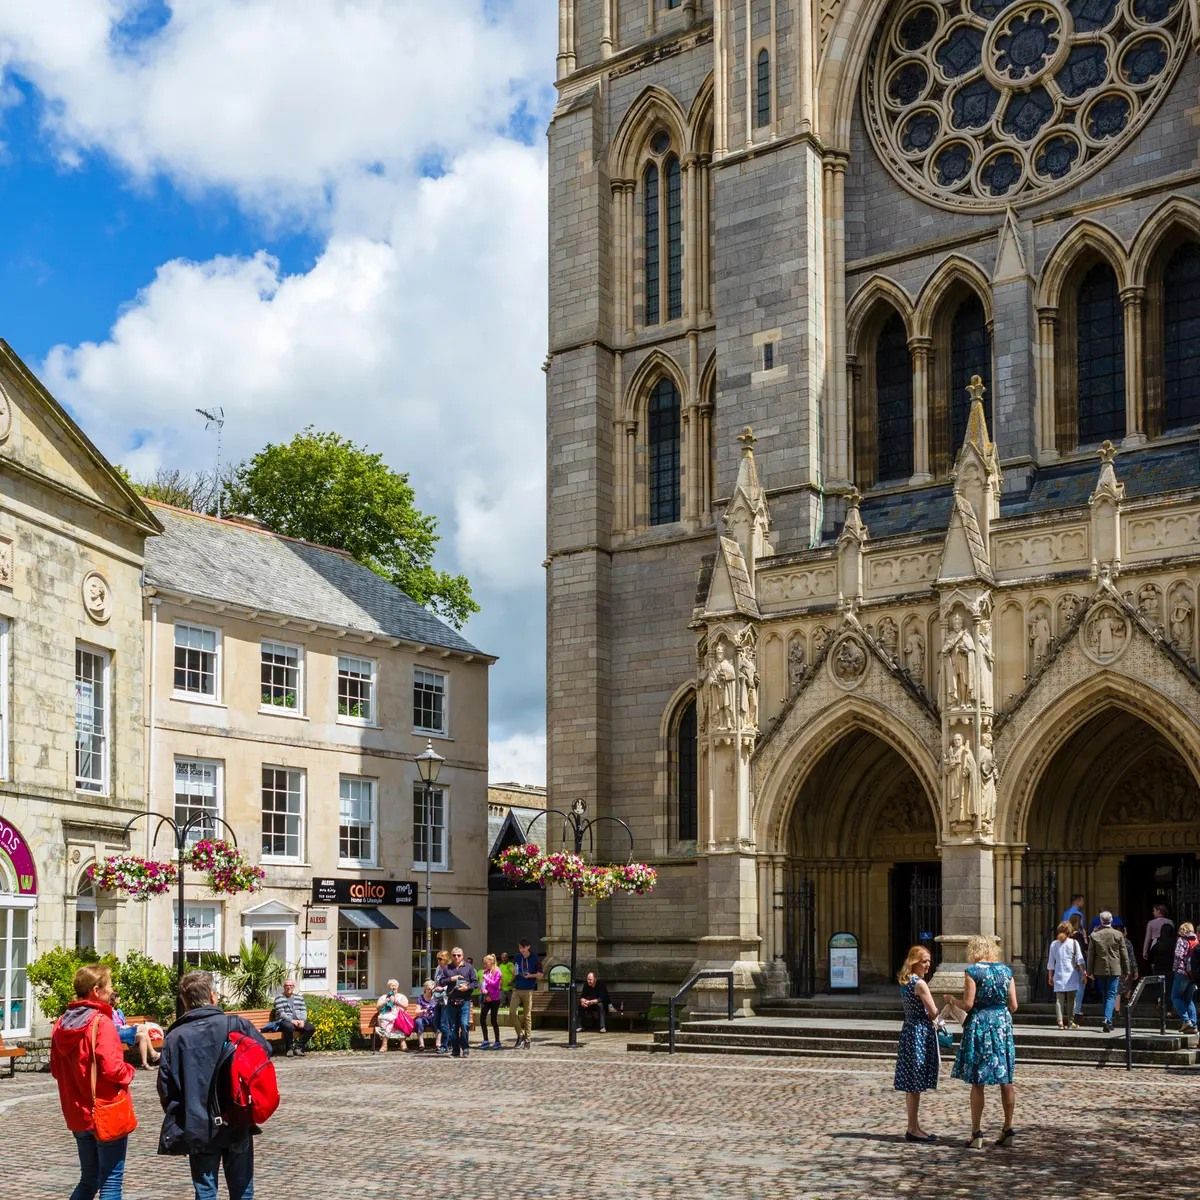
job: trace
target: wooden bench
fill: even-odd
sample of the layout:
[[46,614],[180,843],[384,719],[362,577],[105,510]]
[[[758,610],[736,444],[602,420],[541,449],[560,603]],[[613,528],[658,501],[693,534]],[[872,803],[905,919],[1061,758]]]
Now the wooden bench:
[[[647,1021],[653,998],[653,991],[615,988],[609,990],[610,1009],[606,1016],[606,1025],[617,1019],[628,1020],[632,1030],[634,1021]],[[533,994],[532,1010],[535,1017],[552,1018],[566,1023],[569,1011],[569,993],[565,991],[538,991]]]
[[241,1017],[254,1027],[268,1043],[282,1042],[282,1034],[277,1031],[264,1031],[262,1027],[267,1024],[271,1023],[271,1009],[259,1009],[255,1010],[242,1010],[233,1014]]
[[15,1078],[15,1063],[18,1058],[26,1057],[26,1048],[19,1046],[6,1046],[2,1038],[0,1038],[0,1059],[7,1059],[9,1064],[8,1078]]
[[[364,1003],[359,1009],[359,1034],[370,1041],[372,1052],[376,1051],[378,1003]],[[403,1048],[407,1050],[409,1041],[417,1041],[418,1036],[415,1030],[412,1034],[403,1036],[398,1033],[392,1034],[389,1039],[401,1041]],[[408,1014],[415,1024],[420,1012],[420,1006],[414,1001],[407,1006]],[[472,1032],[476,1027],[476,1009],[473,1004],[469,1028]],[[426,1030],[426,1035],[434,1031]]]

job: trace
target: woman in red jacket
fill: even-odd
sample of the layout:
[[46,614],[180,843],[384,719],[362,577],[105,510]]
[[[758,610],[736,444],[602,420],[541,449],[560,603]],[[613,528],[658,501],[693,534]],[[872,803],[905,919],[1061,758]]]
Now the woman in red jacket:
[[81,1179],[69,1198],[73,1200],[121,1200],[128,1137],[106,1143],[96,1140],[91,1075],[93,1037],[91,1028],[95,1025],[96,1098],[111,1100],[128,1087],[135,1074],[133,1066],[127,1063],[112,1018],[111,998],[113,991],[110,968],[100,965],[82,966],[73,977],[76,996],[53,1027],[51,1043],[50,1070],[58,1085],[60,1102],[66,1123],[76,1138],[81,1168]]

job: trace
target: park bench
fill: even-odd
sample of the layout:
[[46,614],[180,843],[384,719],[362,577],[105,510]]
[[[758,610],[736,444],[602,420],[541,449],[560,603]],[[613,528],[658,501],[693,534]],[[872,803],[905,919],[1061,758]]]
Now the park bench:
[[282,1042],[282,1035],[277,1031],[263,1031],[263,1027],[271,1022],[271,1009],[241,1010],[234,1015],[240,1016],[255,1028],[268,1043]]
[[11,1078],[15,1077],[15,1064],[17,1059],[25,1056],[26,1052],[25,1048],[20,1046],[6,1046],[2,1038],[0,1038],[0,1059],[7,1059],[9,1064],[8,1077]]
[[[647,1020],[653,999],[653,991],[615,988],[609,990],[610,1010],[607,1015],[606,1025],[617,1019],[628,1020],[631,1030],[635,1021],[640,1022]],[[533,995],[532,1008],[534,1016],[544,1020],[551,1019],[567,1021],[569,992],[564,991],[537,991]]]
[[[365,1003],[359,1009],[360,1027],[360,1035],[370,1041],[372,1050],[376,1052],[376,1030],[378,1007],[377,1003]],[[416,1041],[417,1037],[415,1032],[403,1038],[399,1033],[392,1034],[390,1040],[400,1040],[406,1049],[410,1040]],[[414,1001],[409,1003],[407,1010],[409,1016],[415,1022],[419,1014],[419,1005]],[[473,1004],[469,1029],[473,1031],[476,1027],[476,1009]]]

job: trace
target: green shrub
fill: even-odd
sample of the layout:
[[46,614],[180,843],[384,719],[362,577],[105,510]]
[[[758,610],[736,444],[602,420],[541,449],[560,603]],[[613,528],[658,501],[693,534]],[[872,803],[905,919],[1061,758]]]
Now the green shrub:
[[144,1015],[164,1025],[174,1016],[176,1004],[176,976],[173,968],[155,961],[140,951],[133,950],[114,968],[114,981],[119,994],[121,1011],[130,1015]]
[[277,991],[287,977],[288,966],[268,948],[256,943],[241,943],[235,964],[232,957],[218,954],[206,954],[203,959],[203,969],[211,971],[219,977],[222,989],[239,1008],[256,1009],[270,1006]]
[[359,1006],[335,997],[329,998],[308,996],[306,1000],[308,1017],[314,1026],[315,1031],[308,1048],[315,1050],[349,1050],[359,1029]]
[[[55,947],[46,951],[28,965],[27,977],[33,986],[41,1012],[51,1020],[55,1020],[75,997],[73,982],[75,973],[81,966],[100,961],[100,956],[92,950]],[[115,965],[116,959],[110,956],[104,960],[111,965]]]

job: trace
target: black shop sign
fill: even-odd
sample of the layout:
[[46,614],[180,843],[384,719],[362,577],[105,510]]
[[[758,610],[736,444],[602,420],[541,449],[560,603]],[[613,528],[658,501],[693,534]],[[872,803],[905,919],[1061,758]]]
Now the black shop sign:
[[413,881],[347,879],[339,878],[314,878],[312,880],[312,902],[318,904],[328,904],[371,907],[382,906],[415,906],[417,902],[417,884]]

